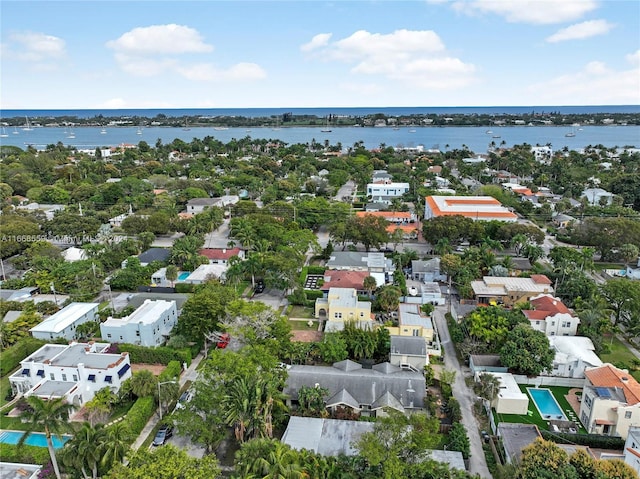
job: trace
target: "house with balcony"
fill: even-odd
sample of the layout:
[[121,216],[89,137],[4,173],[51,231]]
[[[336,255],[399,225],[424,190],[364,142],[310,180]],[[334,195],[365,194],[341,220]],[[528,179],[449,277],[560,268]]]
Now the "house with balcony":
[[543,294],[530,299],[530,303],[533,309],[521,311],[528,320],[533,329],[544,332],[548,336],[576,336],[580,319],[565,305],[560,299],[548,294]]
[[328,292],[321,298],[316,299],[315,306],[315,317],[325,321],[325,332],[333,332],[343,330],[346,322],[354,322],[356,326],[365,329],[373,329],[376,324],[371,311],[371,302],[367,301],[359,301],[356,289],[352,288],[330,288]]
[[9,379],[14,394],[33,395],[46,399],[62,397],[75,406],[80,407],[92,399],[99,390],[107,386],[116,394],[122,383],[132,376],[131,366],[128,353],[112,354],[107,352],[110,344],[93,342],[85,343],[72,342],[68,345],[46,344],[23,360],[20,367]]
[[617,436],[626,440],[630,426],[640,426],[640,385],[627,370],[619,369],[609,363],[602,366],[586,369],[580,411],[580,420],[588,433]]
[[121,318],[114,318],[110,317],[104,322],[100,324],[101,337],[109,341],[140,345],[148,347],[155,347],[164,343],[177,322],[178,313],[175,301],[156,300],[146,299],[142,305],[129,315]]
[[98,320],[98,311],[99,303],[86,303],[74,302],[65,307],[47,318],[29,330],[34,338],[46,340],[57,338],[63,338],[69,340],[75,339],[77,327],[86,322]]
[[542,294],[553,294],[554,290],[551,284],[551,280],[545,275],[535,274],[528,278],[500,277],[486,276],[481,280],[471,282],[471,287],[474,293],[474,297],[478,304],[502,304],[508,307],[527,301]]
[[371,198],[371,201],[390,204],[394,198],[399,198],[410,190],[410,183],[403,183],[393,182],[387,178],[382,180],[377,180],[371,183],[367,184],[367,196]]

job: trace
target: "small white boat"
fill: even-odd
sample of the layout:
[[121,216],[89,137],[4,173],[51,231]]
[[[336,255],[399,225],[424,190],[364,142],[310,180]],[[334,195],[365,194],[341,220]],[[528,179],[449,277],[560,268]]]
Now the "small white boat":
[[24,127],[21,129],[24,131],[32,131],[33,129],[30,124],[28,117],[25,117],[26,123]]
[[411,133],[415,133],[417,131],[415,129],[411,129],[407,132]]
[[105,128],[102,128],[100,132],[102,134],[106,134],[107,132]]
[[486,134],[493,134],[493,131],[492,130],[488,130],[487,129]]
[[0,133],[0,137],[6,137],[10,136],[6,133],[6,131],[5,127],[2,127],[2,132]]
[[141,128],[139,126],[136,133],[138,135],[142,135],[142,133],[143,133]]

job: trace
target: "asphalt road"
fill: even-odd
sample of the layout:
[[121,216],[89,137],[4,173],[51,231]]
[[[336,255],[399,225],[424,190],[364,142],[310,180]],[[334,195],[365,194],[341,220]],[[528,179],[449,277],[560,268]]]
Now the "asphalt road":
[[465,427],[469,437],[471,454],[469,462],[469,469],[472,474],[479,474],[481,478],[486,479],[493,478],[487,466],[482,445],[482,439],[479,432],[479,425],[473,413],[473,405],[476,399],[476,396],[471,389],[466,386],[464,372],[460,365],[456,355],[455,349],[450,337],[447,324],[444,316],[447,310],[447,306],[440,306],[435,309],[433,315],[440,337],[441,344],[444,349],[445,369],[457,371],[454,383],[452,386],[453,395],[458,401],[460,405],[462,416],[462,423]]

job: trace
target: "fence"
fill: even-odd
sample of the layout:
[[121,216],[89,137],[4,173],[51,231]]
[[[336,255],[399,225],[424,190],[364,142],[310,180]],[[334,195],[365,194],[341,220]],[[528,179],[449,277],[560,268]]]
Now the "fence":
[[573,387],[582,388],[584,385],[584,378],[569,378],[559,377],[541,376],[532,378],[522,375],[512,375],[518,384],[524,384],[538,387],[549,386]]

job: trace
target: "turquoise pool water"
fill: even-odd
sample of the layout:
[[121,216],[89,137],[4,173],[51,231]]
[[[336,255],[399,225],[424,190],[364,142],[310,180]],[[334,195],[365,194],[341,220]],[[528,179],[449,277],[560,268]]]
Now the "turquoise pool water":
[[183,272],[179,274],[178,279],[179,281],[183,281],[192,273],[188,272]]
[[565,415],[561,408],[553,396],[550,390],[537,388],[526,388],[530,395],[539,412],[543,419],[563,420],[567,420]]
[[[18,431],[0,430],[0,443],[16,445],[24,433],[23,431]],[[25,442],[26,445],[41,447],[47,447],[46,438],[45,433],[32,432],[27,438]],[[64,444],[72,437],[67,435],[59,436],[54,435],[52,438],[54,447],[56,449],[62,448]]]

